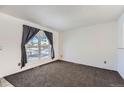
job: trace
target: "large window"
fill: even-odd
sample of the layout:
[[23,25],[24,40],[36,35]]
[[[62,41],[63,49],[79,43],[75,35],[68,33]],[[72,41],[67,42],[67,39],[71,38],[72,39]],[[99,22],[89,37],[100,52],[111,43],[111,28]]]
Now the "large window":
[[39,31],[35,36],[35,37],[30,40],[26,45],[26,49],[27,57],[28,60],[36,59],[47,58],[51,56],[51,45],[50,45],[48,40],[44,32],[43,31]]

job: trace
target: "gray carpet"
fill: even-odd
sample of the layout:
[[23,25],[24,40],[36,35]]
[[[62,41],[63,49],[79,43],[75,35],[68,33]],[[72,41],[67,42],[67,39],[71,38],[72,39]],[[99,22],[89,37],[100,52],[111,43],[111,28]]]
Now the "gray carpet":
[[15,86],[18,87],[97,87],[95,86],[100,87],[118,87],[123,86],[124,88],[124,81],[117,72],[112,71],[108,70],[101,69],[88,66],[71,63],[62,61],[58,61],[51,63],[34,68],[20,73],[5,77],[5,79]]

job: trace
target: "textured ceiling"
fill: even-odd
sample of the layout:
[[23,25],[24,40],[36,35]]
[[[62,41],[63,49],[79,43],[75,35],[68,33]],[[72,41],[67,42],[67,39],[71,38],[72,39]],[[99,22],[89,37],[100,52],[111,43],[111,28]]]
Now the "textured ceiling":
[[38,6],[33,5],[29,6],[21,6],[17,5],[15,6],[0,6],[0,12],[2,12],[19,18],[28,20],[32,22],[36,23],[43,26],[48,27],[57,31],[65,31],[73,29],[80,27],[87,26],[95,25],[96,24],[103,23],[111,21],[117,20],[117,19],[123,12],[124,6],[105,6],[87,6],[83,5],[77,6],[68,6],[70,5],[60,6],[61,5],[56,6],[36,5]]

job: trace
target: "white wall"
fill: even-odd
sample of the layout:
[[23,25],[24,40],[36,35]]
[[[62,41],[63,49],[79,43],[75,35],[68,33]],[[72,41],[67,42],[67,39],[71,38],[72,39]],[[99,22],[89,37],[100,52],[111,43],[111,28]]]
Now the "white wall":
[[124,14],[123,14],[119,17],[118,22],[118,48],[124,48]]
[[124,49],[118,49],[118,62],[117,69],[118,71],[124,80]]
[[[60,37],[58,32],[52,30],[27,21],[10,16],[0,13],[0,48],[2,48],[2,51],[0,51],[0,77],[1,77],[15,73],[31,68],[35,67],[39,65],[47,63],[53,61],[50,59],[45,59],[38,61],[28,63],[23,69],[19,69],[21,68],[17,65],[20,61],[21,54],[20,47],[22,35],[22,25],[25,24],[42,29],[44,29],[53,32],[54,36],[54,46],[56,57],[54,60],[56,60],[60,58],[64,60],[78,63],[93,66],[107,69],[116,70],[117,62],[117,54],[116,56],[117,50],[117,23],[115,22],[108,23],[104,24],[94,25],[94,26],[76,29],[69,31],[64,32],[60,32]],[[104,64],[104,60],[108,61],[107,62],[107,64]],[[60,57],[59,54],[59,49],[60,51]],[[60,38],[60,42],[59,41]],[[60,48],[59,46],[60,44]],[[63,55],[63,59],[62,57]]]
[[[61,46],[60,49],[61,50],[60,55],[63,55],[63,59],[62,57],[61,59],[68,61],[92,66],[102,68],[113,70],[117,70],[117,23],[115,22],[109,22],[111,23],[100,24],[88,27],[81,28],[72,30],[71,31],[67,31],[60,33],[61,38],[60,45]],[[104,61],[107,61],[107,64],[104,64]]]
[[124,78],[124,14],[122,14],[119,19],[118,22],[118,62],[117,69],[121,76]]
[[18,63],[20,63],[21,55],[21,50],[20,45],[21,47],[22,30],[23,29],[22,26],[24,24],[28,25],[42,29],[49,30],[47,31],[53,32],[54,38],[54,43],[55,55],[55,59],[53,60],[57,60],[58,58],[59,48],[58,39],[59,41],[58,32],[52,30],[47,28],[45,28],[36,24],[32,23],[28,21],[23,21],[25,20],[18,19],[14,17],[10,16],[0,13],[0,48],[2,48],[2,51],[0,51],[0,77],[1,77],[15,73],[25,70],[30,68],[35,67],[39,65],[47,63],[53,61],[50,59],[43,59],[39,61],[36,61],[28,63],[23,69],[20,69],[19,65],[18,67]]

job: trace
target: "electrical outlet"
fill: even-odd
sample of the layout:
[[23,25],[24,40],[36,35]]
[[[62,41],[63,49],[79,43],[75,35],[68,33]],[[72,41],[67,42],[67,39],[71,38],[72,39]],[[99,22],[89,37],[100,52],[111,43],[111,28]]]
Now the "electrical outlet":
[[21,63],[18,63],[18,66],[21,66]]
[[104,64],[107,64],[107,61],[104,61]]
[[60,55],[60,58],[63,58],[63,55]]

